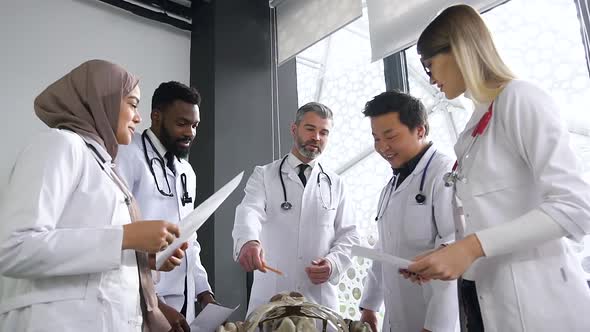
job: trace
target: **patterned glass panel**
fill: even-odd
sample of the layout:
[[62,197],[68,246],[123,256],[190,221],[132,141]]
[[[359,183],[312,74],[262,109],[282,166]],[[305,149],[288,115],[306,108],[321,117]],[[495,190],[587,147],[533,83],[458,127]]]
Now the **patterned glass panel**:
[[[370,63],[370,46],[368,36],[368,22],[364,16],[297,56],[298,94],[300,106],[309,101],[319,101],[329,106],[335,113],[335,126],[330,136],[329,145],[321,160],[330,169],[341,171],[357,213],[363,245],[373,245],[377,236],[374,219],[379,192],[391,175],[388,164],[374,152],[369,122],[361,113],[366,101],[385,90],[382,61]],[[590,181],[590,117],[585,103],[590,95],[590,80],[586,67],[575,6],[572,0],[512,0],[483,15],[491,29],[500,52],[518,76],[536,82],[552,93],[559,103],[572,135],[572,146],[581,158]],[[414,46],[406,51],[411,93],[422,100],[429,111],[430,136],[439,150],[454,157],[453,145],[457,134],[462,130],[471,114],[472,104],[463,97],[448,101],[427,81]],[[353,265],[339,284],[340,313],[345,317],[359,319],[358,304],[370,261],[356,258]],[[587,246],[576,245],[582,264],[590,280],[590,239],[586,239]]]
[[[582,162],[586,176],[590,181],[590,114],[587,110],[587,105],[590,98],[590,78],[587,70],[575,3],[570,0],[512,0],[482,15],[493,34],[499,53],[518,77],[535,82],[553,95],[559,105],[563,120],[567,123],[571,136],[571,145]],[[428,84],[427,77],[424,73],[414,46],[407,53],[410,81],[410,90],[413,95],[422,98],[426,105],[439,104],[433,114],[444,114],[452,118],[455,127],[460,133],[471,113],[471,103],[462,97],[447,102],[441,94],[437,94],[436,88]],[[586,244],[572,244],[579,256],[590,281],[590,239],[585,239]],[[434,122],[431,135],[436,142],[448,142],[445,138],[447,134],[443,127]],[[518,16],[514,13],[527,13]],[[468,109],[467,113],[460,108]]]
[[[300,105],[313,101],[319,101],[331,108],[334,113],[334,125],[328,146],[322,157],[322,163],[333,170],[341,172],[347,186],[349,197],[353,202],[360,229],[363,245],[374,245],[376,238],[376,230],[374,218],[378,196],[382,186],[387,182],[390,172],[389,165],[374,152],[369,120],[363,117],[362,111],[366,102],[379,93],[385,91],[385,84],[382,61],[370,63],[370,45],[368,35],[368,24],[366,15],[310,48],[297,57],[298,97]],[[358,305],[361,295],[362,285],[371,261],[355,258],[353,266],[349,268],[339,285],[340,313],[345,317],[359,319]]]

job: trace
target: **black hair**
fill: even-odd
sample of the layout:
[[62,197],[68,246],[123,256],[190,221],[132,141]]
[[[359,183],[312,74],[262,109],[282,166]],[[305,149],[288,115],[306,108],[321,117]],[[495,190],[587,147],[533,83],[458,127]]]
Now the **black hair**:
[[395,90],[381,93],[368,102],[366,104],[363,113],[365,116],[372,117],[394,112],[395,113],[399,113],[400,122],[406,126],[411,130],[413,130],[420,126],[424,125],[425,129],[425,135],[428,135],[429,128],[426,109],[422,102],[416,98],[408,94]]
[[156,110],[164,111],[166,107],[178,100],[195,105],[200,106],[201,100],[201,96],[195,88],[189,87],[179,82],[173,81],[161,83],[155,91],[152,97],[152,110]]

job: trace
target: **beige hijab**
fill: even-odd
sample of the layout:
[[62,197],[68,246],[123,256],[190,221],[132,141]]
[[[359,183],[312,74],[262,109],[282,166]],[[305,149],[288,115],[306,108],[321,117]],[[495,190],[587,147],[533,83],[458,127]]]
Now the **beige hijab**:
[[46,124],[52,128],[68,129],[81,135],[89,137],[98,142],[104,147],[114,160],[117,155],[118,145],[115,134],[117,129],[121,100],[131,92],[138,83],[138,79],[133,75],[120,66],[103,60],[90,60],[82,64],[48,87],[35,99],[34,106],[36,115]]

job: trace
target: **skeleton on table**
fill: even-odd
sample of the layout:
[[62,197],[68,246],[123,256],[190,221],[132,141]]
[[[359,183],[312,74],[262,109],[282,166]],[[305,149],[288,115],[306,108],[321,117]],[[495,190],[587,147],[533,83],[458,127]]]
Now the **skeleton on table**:
[[369,325],[358,321],[352,321],[343,319],[334,311],[326,307],[314,303],[306,302],[304,297],[300,293],[294,292],[289,293],[280,293],[272,297],[269,303],[259,307],[249,315],[245,322],[227,323],[217,329],[217,332],[255,332],[259,331],[264,332],[270,331],[275,332],[313,332],[320,331],[325,332],[329,331],[346,332],[371,332]]

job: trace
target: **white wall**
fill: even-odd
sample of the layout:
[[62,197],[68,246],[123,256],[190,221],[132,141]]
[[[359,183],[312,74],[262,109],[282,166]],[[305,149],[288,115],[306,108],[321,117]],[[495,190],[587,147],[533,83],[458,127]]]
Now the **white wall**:
[[18,153],[34,134],[46,127],[35,117],[33,109],[33,100],[45,87],[84,61],[91,59],[103,59],[118,63],[139,77],[142,96],[140,109],[143,119],[142,128],[148,127],[151,96],[155,88],[163,81],[175,80],[185,83],[189,83],[190,53],[190,33],[161,23],[143,18],[95,0],[0,0],[0,97],[1,113],[0,128],[0,189],[6,182],[10,171]]

